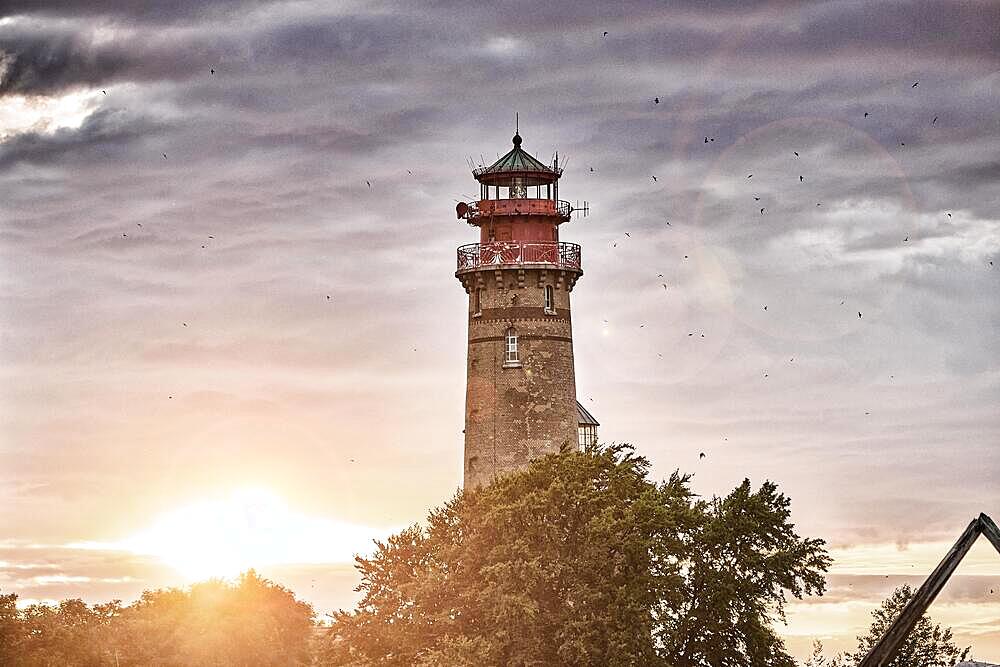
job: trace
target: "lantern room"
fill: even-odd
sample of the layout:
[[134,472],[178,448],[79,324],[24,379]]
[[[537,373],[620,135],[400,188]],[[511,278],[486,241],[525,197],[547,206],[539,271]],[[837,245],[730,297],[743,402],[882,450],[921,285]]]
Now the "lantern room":
[[486,244],[496,242],[558,242],[558,225],[569,220],[573,209],[569,203],[558,199],[558,181],[562,172],[556,155],[551,166],[545,165],[522,148],[522,139],[518,133],[513,136],[513,148],[491,165],[475,169],[472,173],[480,184],[480,200],[470,203],[460,203],[457,208],[457,216],[480,228],[480,242]]

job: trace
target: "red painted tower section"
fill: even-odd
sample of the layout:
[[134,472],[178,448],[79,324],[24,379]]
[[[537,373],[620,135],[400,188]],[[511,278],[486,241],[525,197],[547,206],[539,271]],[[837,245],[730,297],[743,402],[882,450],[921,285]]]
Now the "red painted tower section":
[[561,171],[557,157],[549,167],[521,149],[522,138],[515,133],[512,150],[492,165],[474,170],[473,175],[480,184],[480,200],[456,207],[458,216],[479,229],[479,242],[459,247],[457,275],[469,296],[467,390],[466,394],[464,478],[466,487],[474,488],[527,465],[531,459],[578,444],[578,422],[569,295],[582,273],[580,246],[560,241],[560,226],[569,221],[573,208],[558,197]]

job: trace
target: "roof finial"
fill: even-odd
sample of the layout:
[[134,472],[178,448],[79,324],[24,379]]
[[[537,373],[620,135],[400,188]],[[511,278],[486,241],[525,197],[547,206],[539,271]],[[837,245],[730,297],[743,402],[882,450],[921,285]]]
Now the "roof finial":
[[519,147],[522,141],[522,140],[519,134],[519,114],[515,111],[515,134],[512,140],[515,147]]
[[515,112],[515,133],[518,134],[519,132],[519,116],[518,112]]

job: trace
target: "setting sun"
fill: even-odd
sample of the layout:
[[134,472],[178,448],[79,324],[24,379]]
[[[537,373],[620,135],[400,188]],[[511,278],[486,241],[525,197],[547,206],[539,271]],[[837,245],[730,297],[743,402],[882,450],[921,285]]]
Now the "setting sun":
[[149,528],[116,543],[114,547],[134,553],[156,557],[192,581],[214,576],[231,577],[250,568],[287,564],[349,562],[355,554],[370,551],[373,540],[389,532],[296,513],[280,497],[265,489],[240,489],[218,498],[197,501],[161,515]]

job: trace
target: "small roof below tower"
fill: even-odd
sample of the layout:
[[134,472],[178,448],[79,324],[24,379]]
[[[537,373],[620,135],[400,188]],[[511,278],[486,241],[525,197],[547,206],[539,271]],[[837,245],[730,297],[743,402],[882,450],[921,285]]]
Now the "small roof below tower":
[[581,426],[600,426],[599,422],[588,412],[579,401],[576,401],[576,405],[578,410],[578,424]]
[[522,139],[519,134],[515,134],[512,140],[514,148],[488,167],[481,167],[473,171],[474,177],[483,184],[507,186],[513,178],[520,178],[522,185],[540,185],[555,182],[563,171],[556,166],[547,166],[521,148]]

